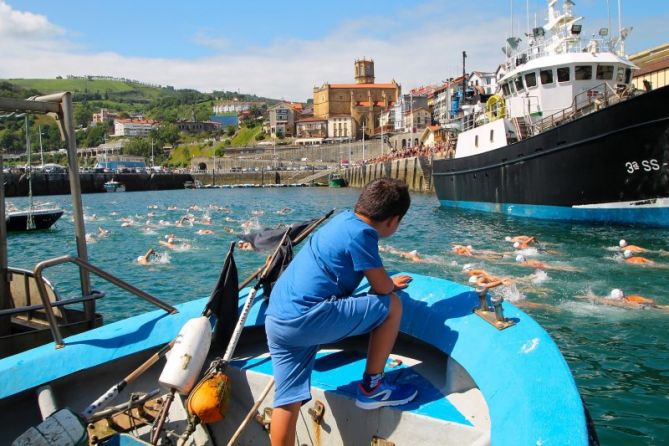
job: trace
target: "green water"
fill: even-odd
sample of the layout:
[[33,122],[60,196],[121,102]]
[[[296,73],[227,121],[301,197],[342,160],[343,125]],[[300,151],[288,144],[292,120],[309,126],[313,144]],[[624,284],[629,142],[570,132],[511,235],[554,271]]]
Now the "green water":
[[[412,206],[396,234],[381,243],[402,251],[417,249],[426,262],[417,264],[387,252],[383,257],[389,269],[427,274],[466,283],[462,268],[467,262],[518,281],[516,288],[502,290],[506,297],[519,302],[552,335],[567,360],[594,419],[602,445],[666,444],[669,438],[669,348],[667,344],[669,314],[653,310],[632,310],[609,307],[575,297],[588,294],[604,295],[614,288],[656,299],[659,304],[669,305],[669,269],[632,265],[622,262],[616,246],[621,238],[654,251],[646,255],[660,266],[669,264],[669,232],[659,229],[577,225],[511,218],[499,215],[440,208],[434,196],[414,194]],[[249,189],[191,190],[85,195],[83,199],[87,218],[87,231],[94,234],[99,225],[110,231],[109,237],[95,238],[88,246],[92,262],[172,304],[210,295],[230,242],[238,238],[222,230],[225,225],[241,233],[243,221],[258,226],[295,222],[318,216],[332,208],[342,209],[352,207],[360,191],[353,189],[305,188]],[[9,238],[10,265],[31,268],[39,260],[75,252],[69,196],[47,197],[65,208],[67,212],[54,229],[30,234],[12,233]],[[94,278],[93,285],[108,292],[98,307],[109,323],[151,308],[146,303]],[[543,249],[531,256],[553,267],[577,267],[578,273],[547,269],[547,277],[534,275],[534,270],[517,265],[514,250],[504,237],[521,234],[538,236]],[[211,227],[196,223],[193,227],[158,226],[159,220],[176,222],[192,204],[203,209],[191,212],[199,219],[209,205],[231,208],[229,213],[210,209]],[[78,274],[71,265],[47,269],[46,274],[66,296],[77,289]],[[455,243],[500,253],[489,260],[463,258],[450,252]],[[236,257],[242,279],[264,260],[261,254],[237,250]],[[140,266],[135,259],[152,247],[170,256],[161,264]],[[157,244],[170,232],[192,246],[185,251],[171,251]],[[156,227],[146,234],[144,224],[148,218]],[[216,235],[196,235],[199,229],[212,229]],[[132,218],[135,224],[123,228],[121,218]],[[286,216],[276,213],[285,206],[291,210]],[[17,205],[25,204],[25,199],[13,199]],[[178,210],[168,211],[167,206],[176,206]]]

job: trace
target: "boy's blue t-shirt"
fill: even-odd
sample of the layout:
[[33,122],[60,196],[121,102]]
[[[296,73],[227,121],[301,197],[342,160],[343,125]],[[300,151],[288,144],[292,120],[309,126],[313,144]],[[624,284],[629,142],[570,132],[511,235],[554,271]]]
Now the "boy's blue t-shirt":
[[378,234],[375,229],[358,218],[351,210],[342,212],[331,219],[326,225],[316,232],[294,258],[272,289],[269,305],[266,314],[278,319],[286,320],[298,317],[306,313],[313,306],[332,297],[349,297],[360,283],[364,276],[363,270],[382,267],[383,264],[378,251]]

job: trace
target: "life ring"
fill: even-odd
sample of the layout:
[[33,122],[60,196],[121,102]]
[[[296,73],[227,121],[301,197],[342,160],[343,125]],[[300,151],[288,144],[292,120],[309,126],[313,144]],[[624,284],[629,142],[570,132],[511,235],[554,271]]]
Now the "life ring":
[[486,107],[487,111],[486,114],[489,121],[493,121],[502,118],[506,117],[506,110],[505,105],[504,98],[498,95],[492,95],[486,102]]

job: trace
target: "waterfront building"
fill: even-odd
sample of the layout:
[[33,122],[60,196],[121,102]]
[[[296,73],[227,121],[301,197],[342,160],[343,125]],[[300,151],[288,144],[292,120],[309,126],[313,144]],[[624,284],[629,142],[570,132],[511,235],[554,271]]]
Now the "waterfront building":
[[326,119],[315,117],[308,117],[297,120],[296,124],[296,137],[295,144],[302,145],[320,143],[328,136],[328,120]]
[[235,100],[228,100],[226,101],[220,101],[213,105],[213,113],[216,114],[235,113],[239,113],[245,111],[249,111],[253,107],[261,108],[266,104],[263,102],[239,101]]
[[638,89],[646,89],[646,85],[654,89],[669,85],[669,42],[665,44],[633,54],[629,57],[630,61],[639,67],[639,70],[634,72],[633,85]]
[[280,103],[269,109],[269,115],[270,135],[273,137],[281,136],[288,137],[294,136],[295,132],[295,124],[297,112],[294,105],[289,103]]
[[405,111],[404,120],[405,129],[408,131],[413,132],[421,131],[431,124],[432,117],[430,111],[425,107],[419,107]]
[[93,113],[92,119],[93,125],[104,124],[109,122],[113,122],[116,118],[118,114],[111,112],[105,108],[101,108],[99,112]]
[[212,132],[219,130],[222,126],[221,122],[211,121],[178,121],[176,124],[179,130],[179,131],[189,133]]
[[353,138],[354,126],[355,125],[352,116],[344,113],[340,115],[333,115],[328,118],[327,123],[327,132],[329,140],[338,141],[345,141]]
[[96,168],[102,168],[114,171],[121,171],[126,169],[134,171],[137,169],[145,170],[146,166],[144,157],[128,155],[114,155],[102,154],[97,156]]
[[116,119],[114,122],[114,135],[117,136],[142,137],[148,136],[151,130],[160,123],[158,121],[135,119]]
[[478,92],[483,95],[491,95],[495,93],[497,86],[495,73],[487,72],[473,71],[468,77],[468,85]]
[[330,117],[346,115],[351,116],[353,126],[350,133],[356,138],[362,138],[363,128],[367,137],[378,133],[379,119],[382,112],[392,107],[396,103],[402,88],[393,80],[389,83],[375,84],[374,65],[373,60],[361,59],[354,62],[355,74],[355,84],[334,84],[326,83],[319,87],[315,87],[313,91],[314,103],[314,116],[329,119]]
[[428,109],[427,100],[427,95],[415,96],[411,94],[405,94],[400,96],[394,107],[394,131],[399,133],[411,130],[412,126],[410,125],[411,119],[406,120],[407,112],[411,112],[412,110],[421,108]]

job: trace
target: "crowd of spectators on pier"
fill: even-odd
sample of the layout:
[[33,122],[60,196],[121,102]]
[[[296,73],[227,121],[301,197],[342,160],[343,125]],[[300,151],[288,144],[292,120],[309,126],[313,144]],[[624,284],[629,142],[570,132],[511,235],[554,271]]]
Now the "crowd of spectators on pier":
[[449,149],[447,143],[437,143],[436,145],[428,147],[421,144],[411,147],[400,149],[394,149],[381,155],[363,160],[358,161],[357,164],[372,164],[391,161],[401,159],[414,157],[437,158],[448,158],[454,155],[454,149]]

